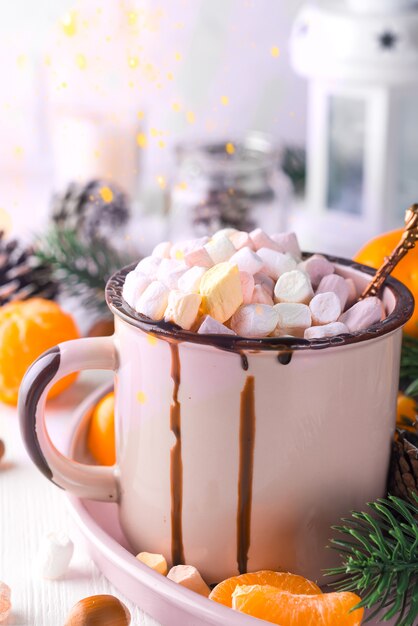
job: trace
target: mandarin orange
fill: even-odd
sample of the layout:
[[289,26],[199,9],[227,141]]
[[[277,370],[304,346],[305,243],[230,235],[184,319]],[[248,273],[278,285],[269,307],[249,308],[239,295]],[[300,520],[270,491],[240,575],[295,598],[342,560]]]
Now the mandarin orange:
[[254,585],[250,586],[238,586],[233,593],[233,608],[239,611],[266,621],[283,626],[360,626],[364,611],[360,609],[352,610],[361,600],[357,595],[347,592],[310,595],[298,594],[281,590],[269,585]]
[[415,433],[416,428],[415,424],[417,419],[417,404],[415,399],[411,397],[407,396],[403,393],[399,391],[397,399],[397,424],[398,428],[404,429]]
[[[399,242],[403,230],[401,229],[382,234],[368,242],[354,257],[355,261],[372,267],[377,269],[388,255],[390,254]],[[404,257],[395,269],[392,274],[396,278],[402,282],[410,289],[418,304],[418,247],[415,247]],[[407,334],[418,337],[418,306],[416,306],[412,317],[405,326],[404,330]]]
[[237,586],[250,585],[267,585],[282,590],[291,592],[297,594],[322,594],[320,588],[314,583],[300,576],[284,572],[278,572],[266,570],[262,570],[257,572],[244,574],[227,579],[217,585],[210,594],[209,598],[228,607],[232,607],[232,596]]
[[114,414],[115,399],[113,391],[104,397],[97,405],[94,409],[90,423],[87,439],[88,449],[96,461],[103,465],[114,465],[116,460],[115,447]]
[[[58,343],[79,338],[79,332],[73,318],[62,310],[57,303],[39,298],[34,298],[24,301],[12,302],[0,308],[0,400],[16,406],[20,384],[27,369],[42,353]],[[60,380],[51,388],[48,397],[54,397],[63,391],[75,381],[77,374],[72,374]]]

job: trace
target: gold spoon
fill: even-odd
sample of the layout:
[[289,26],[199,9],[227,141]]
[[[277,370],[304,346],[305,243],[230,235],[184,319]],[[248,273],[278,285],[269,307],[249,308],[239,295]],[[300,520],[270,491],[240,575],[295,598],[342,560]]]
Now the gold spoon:
[[414,204],[406,211],[405,220],[405,227],[399,243],[390,256],[385,258],[384,262],[376,272],[373,278],[363,292],[359,299],[361,300],[367,297],[378,295],[386,279],[392,272],[401,260],[410,250],[414,248],[418,240],[418,204]]

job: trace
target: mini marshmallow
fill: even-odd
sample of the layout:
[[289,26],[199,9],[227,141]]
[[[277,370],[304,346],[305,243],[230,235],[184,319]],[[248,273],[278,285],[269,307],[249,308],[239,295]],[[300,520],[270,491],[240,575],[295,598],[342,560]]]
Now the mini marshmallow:
[[251,304],[242,306],[233,316],[230,323],[231,328],[239,335],[245,337],[265,337],[271,334],[277,325],[278,319],[278,314],[275,307],[261,304]]
[[125,301],[134,309],[136,308],[136,304],[139,298],[151,282],[151,280],[146,276],[135,271],[131,271],[126,276],[123,288],[122,294]]
[[274,307],[278,314],[278,323],[277,325],[280,329],[282,335],[302,336],[305,330],[310,327],[312,322],[310,309],[306,304],[294,303],[279,303]]
[[261,248],[269,248],[274,250],[279,251],[278,245],[260,228],[258,228],[250,232],[250,237],[257,252]]
[[201,295],[194,293],[184,293],[178,290],[171,290],[168,296],[168,304],[164,315],[165,321],[172,322],[176,324],[185,330],[190,330],[194,324],[198,315],[200,306],[202,299]]
[[286,254],[267,248],[260,248],[257,253],[264,263],[264,271],[268,276],[274,280],[277,280],[281,275],[294,269],[297,267],[297,263],[293,257],[287,253]]
[[313,325],[326,325],[337,321],[341,314],[341,304],[339,298],[335,292],[327,292],[325,293],[320,293],[314,296],[309,305],[312,316]]
[[177,242],[172,245],[170,252],[170,257],[173,259],[183,261],[186,255],[202,247],[209,241],[209,237],[205,236],[204,237]]
[[273,295],[273,293],[275,285],[275,281],[264,273],[258,273],[254,275],[255,284],[257,285],[258,284],[262,286],[269,294]]
[[262,259],[256,253],[251,250],[247,248],[243,248],[233,254],[229,260],[230,264],[236,264],[241,272],[243,271],[253,275],[261,271],[262,271],[264,264]]
[[155,571],[165,576],[167,575],[168,569],[167,561],[162,554],[158,554],[146,552],[141,552],[136,555],[136,559],[142,563],[146,565]]
[[206,249],[202,246],[185,254],[184,259],[185,263],[189,266],[198,266],[208,268],[212,267],[214,264]]
[[294,258],[299,260],[301,257],[301,251],[297,237],[294,232],[289,232],[285,233],[280,233],[272,234],[271,238],[277,245],[280,252],[284,253],[288,253]]
[[46,579],[54,580],[63,576],[67,571],[73,554],[74,546],[71,540],[65,532],[51,532],[44,536],[40,544],[38,555],[38,566],[42,577]]
[[248,248],[254,251],[255,249],[254,245],[248,233],[244,231],[237,231],[229,237],[231,242],[237,250],[244,248]]
[[330,274],[324,277],[323,277],[316,292],[317,294],[319,293],[334,292],[338,297],[340,301],[341,309],[343,311],[346,305],[349,296],[350,290],[349,286],[344,278],[336,274]]
[[325,275],[333,274],[335,270],[334,265],[323,256],[318,254],[315,254],[299,264],[299,269],[303,270],[309,275],[313,288],[317,288],[320,282]]
[[237,233],[241,232],[234,228],[223,228],[225,229],[221,229],[212,235],[212,239],[216,239],[222,237],[226,237],[229,239]]
[[152,281],[150,284],[141,295],[136,304],[136,311],[150,318],[155,321],[159,321],[163,319],[165,311],[167,307],[169,290],[161,281]]
[[356,302],[358,297],[357,290],[354,280],[350,278],[346,278],[345,280],[349,289],[349,293],[346,305],[347,307],[351,307]]
[[234,254],[236,252],[235,248],[229,239],[225,236],[221,236],[216,238],[209,241],[204,247],[208,253],[214,264],[216,264],[228,261]]
[[379,298],[375,297],[368,297],[358,302],[339,317],[339,321],[346,325],[350,333],[353,332],[364,330],[384,319],[385,314],[384,313],[383,305]]
[[169,289],[177,289],[179,280],[188,270],[188,266],[184,263],[182,261],[178,261],[174,259],[162,259],[157,271],[156,280],[161,282]]
[[201,279],[200,292],[203,297],[203,312],[208,314],[222,324],[229,319],[243,302],[243,296],[239,271],[237,266],[226,262],[216,265],[208,270]]
[[271,306],[274,304],[273,300],[271,296],[262,285],[258,284],[254,287],[252,296],[251,303],[258,304],[265,304]]
[[172,246],[172,242],[167,241],[159,243],[155,246],[152,252],[152,256],[160,258],[170,258],[170,251]]
[[167,578],[199,594],[205,597],[208,597],[210,593],[210,589],[203,579],[198,571],[195,567],[188,565],[178,565],[173,567],[172,567],[168,573]]
[[138,273],[140,273],[146,276],[151,280],[155,280],[157,275],[158,268],[160,264],[162,259],[158,257],[154,256],[148,256],[141,260],[136,267],[135,270]]
[[201,279],[207,270],[205,267],[196,266],[189,269],[178,279],[178,289],[185,293],[199,293]]
[[313,292],[309,276],[301,270],[296,269],[282,274],[277,281],[274,291],[274,298],[276,303],[284,302],[291,303],[309,303],[313,296]]
[[309,340],[314,339],[319,339],[336,336],[349,333],[349,331],[346,325],[340,322],[336,322],[328,324],[321,326],[314,326],[305,330],[304,338]]
[[234,331],[219,322],[210,316],[206,315],[203,320],[203,321],[198,330],[198,334],[222,334],[237,335]]
[[239,271],[241,283],[243,298],[243,303],[248,304],[252,302],[252,298],[255,285],[254,279],[252,274],[244,271]]

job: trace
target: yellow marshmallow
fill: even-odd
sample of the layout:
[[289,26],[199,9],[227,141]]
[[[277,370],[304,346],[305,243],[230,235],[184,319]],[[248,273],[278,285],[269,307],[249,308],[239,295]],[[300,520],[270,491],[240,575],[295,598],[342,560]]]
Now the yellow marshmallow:
[[203,312],[209,315],[221,323],[227,321],[236,311],[243,302],[243,296],[239,271],[237,266],[226,262],[222,262],[209,269],[202,277],[200,285],[200,293],[203,297],[202,306]]
[[166,560],[163,555],[145,552],[140,552],[136,557],[139,561],[151,568],[155,571],[165,576],[167,575],[168,569]]

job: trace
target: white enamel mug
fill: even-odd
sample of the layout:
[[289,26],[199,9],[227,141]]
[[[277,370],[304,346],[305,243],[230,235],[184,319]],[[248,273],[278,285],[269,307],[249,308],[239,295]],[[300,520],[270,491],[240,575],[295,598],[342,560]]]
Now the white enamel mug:
[[[121,291],[128,268],[116,274],[107,284],[107,302],[115,316],[115,336],[66,342],[45,353],[29,369],[22,384],[19,403],[22,432],[30,456],[41,471],[57,485],[81,497],[118,502],[122,527],[135,553],[141,551],[163,553],[170,564],[185,563],[195,565],[210,584],[241,572],[280,568],[321,581],[321,570],[334,564],[335,554],[325,548],[331,535],[331,526],[354,509],[363,509],[366,503],[384,495],[395,423],[402,328],[413,312],[413,296],[398,280],[388,279],[382,296],[388,317],[372,330],[311,342],[296,338],[248,340],[234,336],[199,335],[141,318],[122,300]],[[117,463],[115,467],[86,466],[67,459],[54,447],[44,426],[44,404],[49,389],[59,378],[80,369],[107,369],[115,371]],[[375,270],[334,258],[340,275],[353,278],[360,290]]]

